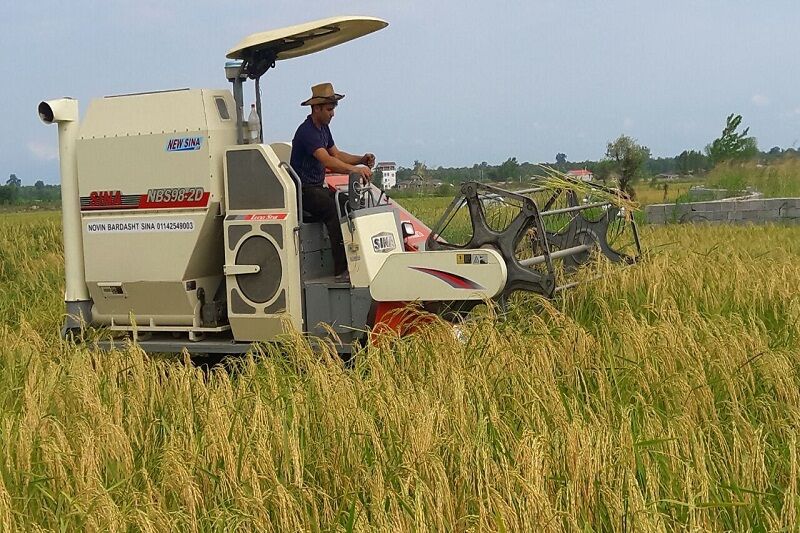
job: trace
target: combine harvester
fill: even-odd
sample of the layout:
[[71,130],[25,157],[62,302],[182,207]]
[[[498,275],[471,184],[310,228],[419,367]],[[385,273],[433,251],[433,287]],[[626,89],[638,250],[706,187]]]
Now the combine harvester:
[[613,261],[635,262],[640,250],[633,219],[615,205],[612,190],[581,184],[583,193],[550,184],[515,193],[477,183],[464,183],[459,195],[432,231],[373,185],[361,185],[355,176],[329,176],[327,185],[350,196],[339,205],[351,282],[334,280],[331,250],[324,226],[303,213],[299,179],[289,163],[291,146],[284,142],[266,144],[251,140],[244,116],[243,84],[255,80],[256,109],[261,115],[260,78],[279,61],[317,52],[385,28],[387,22],[370,17],[336,17],[249,36],[228,52],[225,73],[234,90],[188,89],[105,97],[93,101],[80,125],[77,100],[66,98],[42,102],[37,109],[43,122],[58,124],[62,191],[67,316],[63,334],[78,333],[85,327],[105,328],[118,333],[105,345],[135,341],[147,352],[246,353],[254,342],[270,342],[291,331],[332,341],[341,354],[350,353],[366,332],[377,327],[405,330],[402,312],[393,312],[413,302],[447,317],[462,316],[478,303],[505,300],[512,291],[532,291],[547,297],[570,285],[563,277],[599,252]]

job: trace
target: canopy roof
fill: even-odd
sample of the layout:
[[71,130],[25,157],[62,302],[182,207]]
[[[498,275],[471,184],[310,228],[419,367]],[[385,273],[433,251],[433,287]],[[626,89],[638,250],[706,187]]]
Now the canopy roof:
[[229,50],[226,57],[233,60],[244,59],[251,59],[269,52],[275,54],[275,60],[289,59],[317,52],[368,34],[386,27],[388,23],[380,19],[371,17],[342,16],[329,18],[250,35]]

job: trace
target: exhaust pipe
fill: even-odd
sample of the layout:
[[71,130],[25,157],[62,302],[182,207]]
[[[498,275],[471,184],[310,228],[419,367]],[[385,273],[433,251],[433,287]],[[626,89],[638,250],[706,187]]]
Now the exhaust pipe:
[[78,122],[78,101],[71,98],[64,98],[56,100],[44,101],[39,104],[38,109],[39,117],[45,124],[73,122]]
[[92,303],[86,283],[77,171],[76,144],[79,125],[78,101],[71,98],[64,98],[42,102],[38,105],[38,113],[41,120],[46,124],[56,123],[58,127],[62,209],[62,225],[65,263],[65,298],[67,317],[62,334],[80,328],[82,322],[90,322]]

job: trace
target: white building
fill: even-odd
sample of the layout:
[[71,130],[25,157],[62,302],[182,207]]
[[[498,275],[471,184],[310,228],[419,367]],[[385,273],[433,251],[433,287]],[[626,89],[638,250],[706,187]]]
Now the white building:
[[396,177],[397,167],[395,162],[378,162],[375,169],[382,172],[381,189],[387,190],[396,186]]

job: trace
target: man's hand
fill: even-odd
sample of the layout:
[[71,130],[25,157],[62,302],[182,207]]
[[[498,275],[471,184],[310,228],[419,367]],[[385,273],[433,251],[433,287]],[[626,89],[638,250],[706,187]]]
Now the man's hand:
[[367,153],[362,156],[360,163],[365,165],[369,167],[371,169],[375,164],[375,155],[371,153]]
[[362,183],[370,183],[372,175],[372,171],[369,167],[361,166],[355,166],[352,171],[361,174]]

